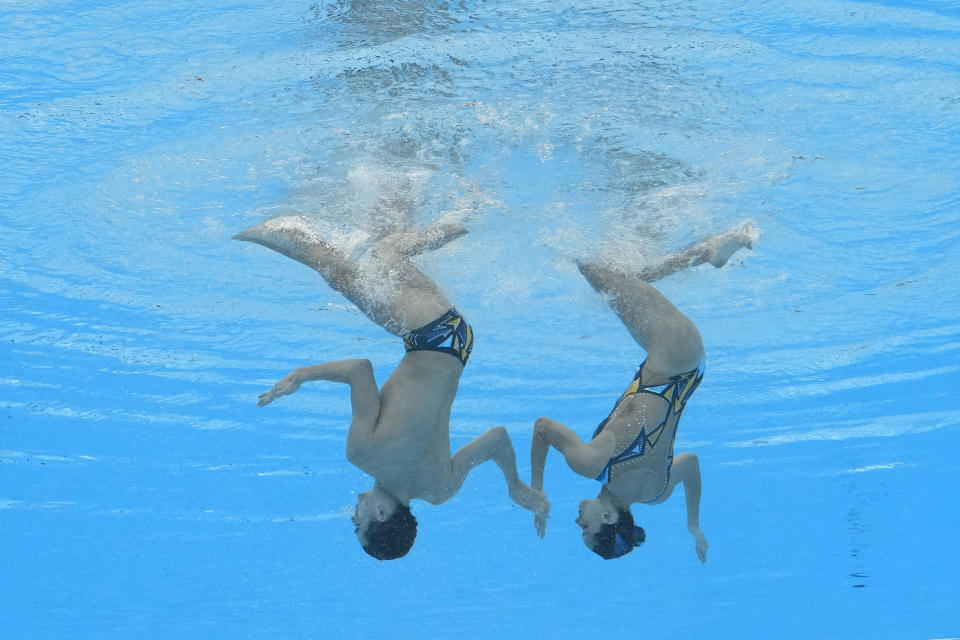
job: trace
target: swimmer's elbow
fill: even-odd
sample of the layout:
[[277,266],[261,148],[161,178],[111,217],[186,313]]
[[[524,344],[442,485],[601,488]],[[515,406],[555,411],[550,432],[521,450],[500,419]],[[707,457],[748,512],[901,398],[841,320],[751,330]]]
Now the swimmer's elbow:
[[684,452],[674,457],[672,468],[672,473],[676,478],[678,482],[691,483],[700,483],[701,475],[699,460],[698,456],[694,453],[690,452]]
[[540,417],[535,420],[534,427],[534,436],[542,438],[549,442],[551,440],[549,434],[552,427],[555,423],[551,418],[545,417]]
[[373,377],[374,373],[373,367],[371,361],[365,358],[358,358],[360,359],[355,359],[351,362],[352,366],[351,369],[353,374],[357,375]]
[[371,448],[369,443],[363,439],[359,438],[348,438],[346,453],[347,460],[352,464],[356,466],[362,466],[369,460],[370,456]]
[[694,452],[683,452],[675,456],[673,463],[673,469],[681,468],[694,470],[699,474],[699,458]]
[[497,426],[490,429],[489,431],[492,435],[492,437],[501,439],[504,438],[509,438],[509,433],[504,426]]

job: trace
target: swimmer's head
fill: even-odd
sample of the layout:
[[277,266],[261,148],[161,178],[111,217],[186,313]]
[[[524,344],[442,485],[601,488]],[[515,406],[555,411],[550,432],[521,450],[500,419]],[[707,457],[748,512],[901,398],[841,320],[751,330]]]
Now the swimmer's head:
[[645,532],[641,527],[637,526],[629,509],[623,508],[612,508],[608,503],[595,499],[581,501],[580,514],[575,522],[581,527],[584,544],[593,551],[605,559],[617,558],[627,554],[645,541]]
[[412,547],[417,533],[417,523],[408,506],[399,503],[395,498],[375,488],[359,495],[356,512],[352,519],[356,527],[355,532],[365,552],[379,560],[392,560],[406,555]]

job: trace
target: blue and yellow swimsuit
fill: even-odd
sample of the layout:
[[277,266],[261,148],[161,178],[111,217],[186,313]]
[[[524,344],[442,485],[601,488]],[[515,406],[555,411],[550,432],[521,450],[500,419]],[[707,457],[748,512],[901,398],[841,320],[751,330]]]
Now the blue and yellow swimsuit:
[[428,350],[447,353],[459,359],[465,367],[473,347],[473,332],[471,327],[455,309],[452,308],[436,320],[418,329],[413,330],[403,337],[406,352]]
[[[672,416],[676,414],[678,422],[687,401],[701,382],[705,369],[705,361],[691,371],[674,376],[666,384],[646,386],[641,383],[644,362],[638,368],[632,382],[616,403],[607,418],[602,421],[593,434],[593,438],[597,437],[603,430],[615,410],[623,400],[638,393],[649,393],[663,398],[666,402],[665,412],[661,421],[652,429],[648,431],[642,427],[634,442],[620,453],[611,458],[597,478],[600,482],[609,483],[612,467],[622,462],[644,455],[647,445],[651,448],[657,446],[664,429]],[[668,484],[673,460],[672,447],[677,433],[674,428],[673,438],[669,444],[671,450],[667,464],[666,482],[658,495],[648,502],[654,502],[662,496]]]

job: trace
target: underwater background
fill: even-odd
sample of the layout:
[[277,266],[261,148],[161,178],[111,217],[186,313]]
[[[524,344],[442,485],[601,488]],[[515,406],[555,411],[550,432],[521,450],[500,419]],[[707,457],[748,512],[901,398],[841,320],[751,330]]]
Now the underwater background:
[[[960,638],[958,529],[960,283],[960,3],[817,0],[514,1],[106,2],[0,1],[0,638],[388,637],[533,638],[678,634],[687,638]],[[698,562],[680,499],[632,510],[648,541],[625,559],[607,562],[585,550],[574,522],[578,502],[598,489],[550,454],[545,485],[553,506],[545,540],[535,535],[532,515],[511,503],[495,465],[480,466],[453,500],[439,507],[414,502],[421,533],[407,558],[382,564],[362,553],[349,522],[356,496],[373,482],[343,456],[350,413],[346,387],[316,383],[261,410],[256,396],[298,365],[368,356],[381,383],[403,355],[402,346],[300,264],[230,237],[249,225],[299,212],[358,256],[384,230],[456,220],[470,235],[417,260],[476,329],[476,345],[453,408],[451,434],[455,449],[496,424],[510,430],[525,479],[534,418],[548,414],[588,437],[629,382],[644,354],[571,262],[584,257],[630,268],[748,220],[762,229],[761,240],[721,269],[701,266],[656,283],[701,328],[710,364],[680,426],[676,450],[698,453],[704,478],[701,524],[711,545],[707,564]]]

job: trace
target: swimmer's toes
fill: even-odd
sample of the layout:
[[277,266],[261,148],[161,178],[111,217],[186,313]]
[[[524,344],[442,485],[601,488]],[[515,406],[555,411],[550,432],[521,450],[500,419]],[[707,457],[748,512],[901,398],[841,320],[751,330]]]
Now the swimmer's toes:
[[754,242],[758,240],[761,234],[759,228],[752,224],[742,227],[741,234],[743,245],[747,248],[752,250]]
[[728,233],[718,237],[709,243],[706,253],[706,260],[713,266],[717,268],[723,267],[738,250],[745,247],[751,249],[754,241],[759,237],[759,231],[754,226],[748,226]]
[[278,232],[275,228],[271,229],[266,222],[258,225],[252,226],[240,232],[233,236],[234,240],[253,242],[261,244],[267,244],[272,236],[277,236]]
[[300,259],[308,247],[326,247],[325,242],[312,231],[308,220],[302,216],[285,216],[271,219],[261,224],[249,228],[237,234],[233,238],[237,240],[253,242],[294,258]]
[[232,240],[245,241],[252,241],[253,239],[251,232],[253,228],[251,227],[232,236]]

